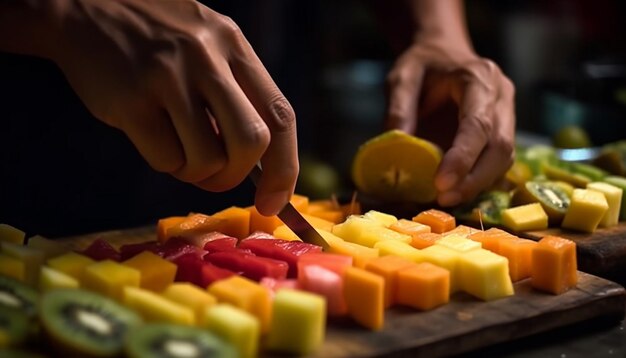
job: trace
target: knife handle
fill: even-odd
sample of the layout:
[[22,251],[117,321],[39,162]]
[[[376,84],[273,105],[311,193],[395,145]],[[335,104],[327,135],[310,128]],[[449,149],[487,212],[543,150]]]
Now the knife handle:
[[254,184],[257,187],[260,180],[262,174],[262,170],[259,163],[258,163],[254,165],[248,176]]

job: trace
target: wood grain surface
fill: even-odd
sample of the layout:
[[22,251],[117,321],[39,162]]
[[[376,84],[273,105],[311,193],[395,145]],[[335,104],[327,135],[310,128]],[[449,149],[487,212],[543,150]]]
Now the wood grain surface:
[[[556,328],[598,317],[606,317],[617,322],[624,317],[626,305],[626,290],[616,283],[579,271],[579,284],[576,288],[557,296],[539,292],[531,288],[529,280],[524,280],[515,284],[515,295],[486,303],[463,293],[454,294],[450,303],[431,311],[423,312],[401,307],[394,307],[386,311],[384,329],[375,332],[367,330],[347,319],[329,320],[324,345],[311,357],[389,357],[393,356],[428,357],[447,356],[547,331]],[[60,239],[70,246],[78,249],[84,247],[96,238],[105,239],[115,246],[156,239],[154,226],[135,229],[113,231]],[[590,240],[604,244],[608,234]],[[619,230],[615,229],[615,240],[624,240]],[[580,240],[590,244],[589,240]],[[272,357],[267,354],[263,357]]]

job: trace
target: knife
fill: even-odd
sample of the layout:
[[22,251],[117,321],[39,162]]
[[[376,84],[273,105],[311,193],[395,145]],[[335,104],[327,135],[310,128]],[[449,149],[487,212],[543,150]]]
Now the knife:
[[[277,215],[281,221],[295,233],[299,238],[305,242],[320,246],[325,251],[329,249],[329,245],[326,241],[313,227],[293,206],[290,202],[289,201]],[[258,163],[252,169],[248,176],[256,187],[257,186],[263,171]]]

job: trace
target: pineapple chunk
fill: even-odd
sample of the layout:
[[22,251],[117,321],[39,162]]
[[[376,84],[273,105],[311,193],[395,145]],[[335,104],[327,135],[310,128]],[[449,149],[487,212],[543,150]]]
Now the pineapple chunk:
[[396,223],[398,220],[395,216],[374,210],[371,210],[364,214],[364,217],[380,223],[382,225],[386,227],[388,227]]
[[49,267],[43,266],[42,265],[39,277],[39,288],[41,292],[46,292],[54,289],[61,288],[79,288],[80,285],[78,280],[73,277],[66,274],[60,271],[55,270]]
[[548,228],[548,216],[539,202],[506,209],[502,213],[502,221],[504,226],[517,232],[536,230],[542,230]]
[[464,291],[476,297],[486,301],[508,296],[513,295],[514,291],[509,272],[508,260],[506,258],[484,249],[474,250],[460,256],[459,261],[459,268],[460,282]]
[[384,256],[391,255],[401,257],[411,261],[417,263],[424,261],[423,256],[420,250],[415,248],[409,244],[401,241],[391,240],[386,241],[382,241],[376,244],[375,248],[379,250],[380,256]]
[[411,236],[402,234],[387,228],[378,222],[362,216],[350,216],[344,223],[336,225],[332,228],[332,233],[346,241],[372,248],[377,242],[385,240],[397,240],[407,242],[407,243],[411,241]]
[[476,241],[471,240],[467,238],[457,234],[452,234],[444,236],[435,242],[435,245],[445,246],[446,247],[461,253],[467,252],[479,249],[481,248],[481,243]]
[[610,227],[618,224],[623,192],[622,189],[608,183],[600,182],[593,182],[587,185],[587,189],[598,191],[604,194],[609,207],[607,211],[600,221],[599,226],[604,227]]
[[561,227],[586,232],[594,232],[598,225],[609,208],[606,198],[602,193],[597,191],[584,189],[575,189],[572,196],[570,205],[562,223]]
[[8,224],[0,223],[0,242],[9,242],[17,244],[22,245],[24,244],[25,234],[23,231],[16,228]]

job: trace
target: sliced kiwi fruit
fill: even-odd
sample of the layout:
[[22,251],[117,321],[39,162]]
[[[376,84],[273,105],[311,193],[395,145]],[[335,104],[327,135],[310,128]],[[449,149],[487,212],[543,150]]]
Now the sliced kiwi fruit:
[[593,181],[601,181],[605,177],[609,175],[609,173],[602,169],[590,164],[577,162],[569,163],[569,170],[574,173],[583,175],[589,178]]
[[29,317],[34,317],[37,313],[38,292],[33,288],[17,280],[4,276],[0,276],[0,307],[5,307],[9,309],[16,310],[23,312]]
[[4,349],[20,346],[23,342],[24,343],[31,332],[31,320],[24,312],[6,307],[0,307],[0,356],[4,357]]
[[501,215],[502,211],[510,207],[511,197],[509,193],[504,191],[499,191],[493,190],[481,194],[473,201],[457,209],[453,214],[460,220],[478,224],[481,223],[486,226],[492,226],[501,224]]
[[42,327],[54,347],[58,349],[67,356],[82,356],[105,357],[115,356],[121,353],[126,335],[133,329],[141,324],[141,319],[135,312],[106,297],[87,291],[79,289],[56,289],[44,294],[41,300],[40,313]]
[[543,163],[545,164],[542,166],[544,175],[550,180],[561,181],[569,183],[574,186],[580,188],[584,188],[592,181],[591,178],[584,174],[580,173],[574,173],[565,168],[556,165]]
[[533,180],[525,183],[525,185],[518,188],[513,196],[512,202],[515,206],[539,202],[549,217],[550,223],[557,224],[562,220],[569,207],[571,200],[571,194],[573,187],[569,184],[565,182],[543,181],[537,181]]
[[125,346],[125,352],[129,358],[175,358],[179,357],[186,358],[233,358],[237,356],[235,349],[229,344],[221,340],[208,331],[194,327],[171,324],[157,324],[155,323],[142,326],[134,330],[128,335]]

